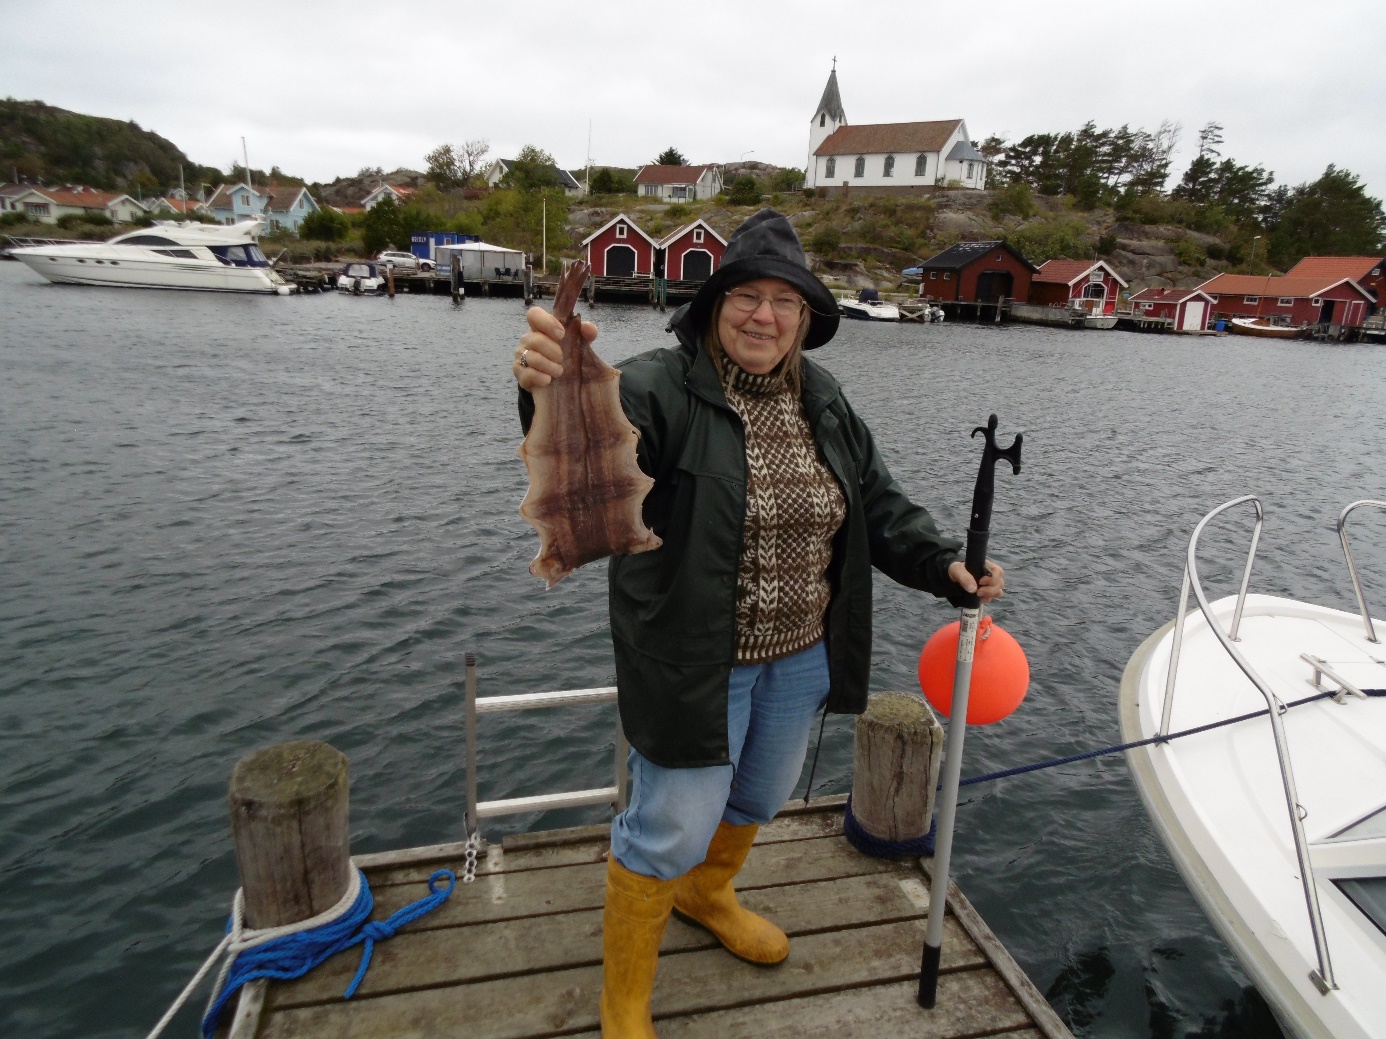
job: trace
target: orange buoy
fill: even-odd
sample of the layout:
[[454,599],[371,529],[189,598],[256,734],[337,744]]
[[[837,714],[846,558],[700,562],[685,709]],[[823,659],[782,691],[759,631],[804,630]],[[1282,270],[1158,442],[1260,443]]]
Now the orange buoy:
[[[987,615],[980,622],[976,640],[966,721],[969,725],[988,724],[1004,719],[1014,712],[1026,695],[1029,682],[1028,660],[1018,642]],[[946,717],[950,716],[957,659],[960,622],[954,621],[931,636],[921,652],[918,673],[921,689],[929,703]]]

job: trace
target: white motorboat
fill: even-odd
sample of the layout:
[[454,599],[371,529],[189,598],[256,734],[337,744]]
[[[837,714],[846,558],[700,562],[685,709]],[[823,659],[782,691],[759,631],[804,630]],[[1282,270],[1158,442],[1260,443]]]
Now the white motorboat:
[[121,234],[103,243],[78,243],[14,249],[11,254],[51,282],[69,284],[286,294],[297,290],[275,271],[256,243],[266,224],[262,218],[229,226],[191,222],[156,221],[152,226]]
[[878,321],[900,321],[900,313],[897,305],[880,300],[878,291],[874,289],[861,289],[856,299],[844,298],[839,300],[839,310],[844,317]]
[[[1122,680],[1119,709],[1123,739],[1129,742],[1210,728],[1127,751],[1130,766],[1149,815],[1184,878],[1217,930],[1241,961],[1287,1033],[1297,1039],[1381,1039],[1386,1036],[1386,649],[1380,641],[1386,625],[1370,616],[1352,560],[1345,527],[1351,511],[1364,505],[1386,509],[1386,501],[1356,501],[1341,513],[1338,528],[1360,612],[1355,613],[1247,591],[1263,516],[1260,500],[1249,495],[1221,506],[1198,523],[1189,545],[1179,612],[1171,623],[1150,636],[1130,660]],[[1244,504],[1254,506],[1257,520],[1239,594],[1209,603],[1199,581],[1196,557],[1199,535],[1214,516]],[[1190,588],[1199,608],[1185,616]]]
[[385,287],[385,278],[380,273],[375,263],[364,261],[355,261],[345,264],[338,276],[336,283],[337,289],[358,294],[381,292]]

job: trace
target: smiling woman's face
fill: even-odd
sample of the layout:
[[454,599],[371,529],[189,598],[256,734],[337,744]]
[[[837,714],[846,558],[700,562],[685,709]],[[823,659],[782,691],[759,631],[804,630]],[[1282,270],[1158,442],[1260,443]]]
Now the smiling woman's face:
[[733,292],[759,295],[763,301],[750,313],[739,312],[729,296],[722,304],[718,321],[718,336],[724,352],[736,364],[749,374],[768,374],[793,350],[803,316],[802,307],[791,316],[777,316],[770,301],[776,297],[791,296],[802,301],[802,295],[788,282],[775,278],[762,278],[737,285]]

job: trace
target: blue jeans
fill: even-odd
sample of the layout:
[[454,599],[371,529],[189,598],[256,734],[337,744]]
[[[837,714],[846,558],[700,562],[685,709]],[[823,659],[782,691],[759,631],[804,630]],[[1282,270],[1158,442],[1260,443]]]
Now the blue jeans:
[[667,768],[654,764],[632,749],[629,757],[631,780],[629,807],[613,820],[611,848],[619,863],[632,872],[671,881],[702,862],[720,821],[736,825],[769,822],[790,797],[801,773],[813,720],[826,701],[830,684],[826,646],[822,641],[796,655],[766,664],[733,667],[728,692],[728,746],[731,765],[691,768]]

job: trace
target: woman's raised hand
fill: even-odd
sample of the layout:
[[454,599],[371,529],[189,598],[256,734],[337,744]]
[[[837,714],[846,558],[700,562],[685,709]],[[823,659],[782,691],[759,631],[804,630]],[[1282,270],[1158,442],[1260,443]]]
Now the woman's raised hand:
[[984,575],[980,583],[975,580],[962,561],[954,561],[948,569],[948,576],[966,592],[977,595],[984,604],[1004,595],[1004,569],[997,563],[989,559],[985,563],[988,572]]
[[[536,306],[529,309],[526,315],[529,329],[521,338],[515,350],[512,369],[520,388],[530,392],[546,386],[563,372],[561,342],[564,332],[563,327],[548,311]],[[597,336],[597,327],[589,322],[583,321],[581,326],[583,338],[590,344]]]

